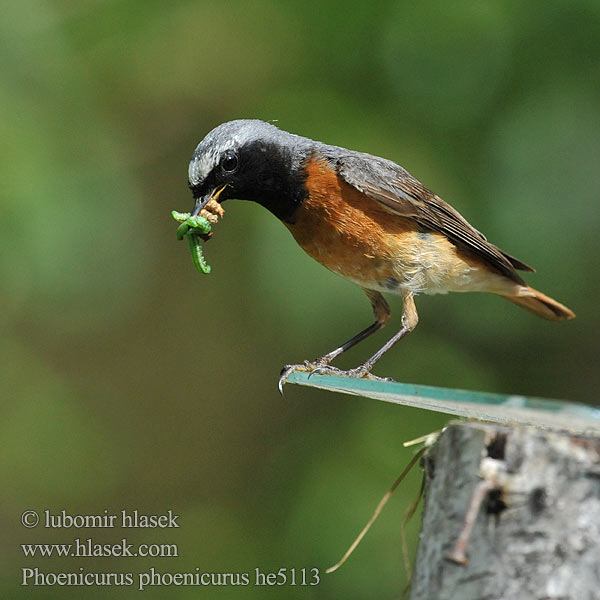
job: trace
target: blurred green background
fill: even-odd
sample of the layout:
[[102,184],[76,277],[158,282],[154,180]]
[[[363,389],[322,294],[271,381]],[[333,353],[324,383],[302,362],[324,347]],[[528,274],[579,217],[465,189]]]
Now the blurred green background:
[[[463,213],[491,241],[539,269],[527,281],[573,308],[579,317],[571,323],[548,323],[498,298],[472,294],[419,298],[420,326],[374,369],[401,381],[596,402],[598,385],[598,250],[600,171],[600,3],[591,0],[567,1],[345,2],[337,1],[25,1],[5,3],[0,26],[0,91],[2,254],[0,475],[3,485],[0,596],[8,598],[135,597],[134,588],[19,587],[22,566],[46,572],[141,572],[153,566],[160,571],[248,572],[331,565],[341,556],[412,453],[401,443],[443,426],[445,416],[290,386],[282,400],[275,386],[281,365],[323,354],[370,322],[370,306],[358,288],[334,276],[301,252],[283,226],[256,204],[232,201],[205,252],[214,272],[205,278],[194,271],[186,244],[176,242],[171,209],[188,210],[193,206],[186,179],[188,160],[195,146],[214,125],[235,118],[277,119],[279,127],[320,140],[384,156],[399,162]],[[419,486],[419,473],[412,473],[348,563],[316,587],[148,588],[145,598],[232,597],[391,598],[405,586],[400,543],[400,518]],[[144,513],[180,513],[180,530],[24,530],[19,521],[24,509],[96,514],[137,508]],[[19,544],[64,542],[90,536],[97,542],[178,543],[180,558],[126,559],[25,559]],[[350,368],[371,354],[399,325],[401,302],[392,297],[392,324],[337,363]],[[417,518],[408,530],[412,553],[417,546]]]

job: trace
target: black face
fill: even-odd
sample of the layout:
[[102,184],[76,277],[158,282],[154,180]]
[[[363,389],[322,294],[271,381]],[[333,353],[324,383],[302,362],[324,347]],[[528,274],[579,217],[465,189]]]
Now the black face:
[[304,183],[305,175],[297,159],[293,161],[291,150],[273,140],[266,141],[255,140],[238,147],[233,145],[217,154],[214,148],[209,148],[202,154],[192,159],[206,165],[211,158],[214,165],[202,182],[190,186],[197,201],[195,215],[211,197],[218,193],[218,202],[233,198],[254,201],[264,206],[279,218],[285,221],[293,221],[293,214],[306,195]]

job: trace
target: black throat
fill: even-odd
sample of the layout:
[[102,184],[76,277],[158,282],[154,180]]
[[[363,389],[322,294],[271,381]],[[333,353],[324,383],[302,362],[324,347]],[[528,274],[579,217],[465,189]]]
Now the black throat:
[[[242,176],[234,187],[239,189],[241,197],[261,204],[278,218],[287,223],[293,223],[295,213],[307,196],[307,191],[305,186],[306,174],[303,166],[310,152],[297,147],[289,147],[278,143],[256,142],[244,151],[246,158]],[[233,189],[231,193],[234,198],[238,190]]]

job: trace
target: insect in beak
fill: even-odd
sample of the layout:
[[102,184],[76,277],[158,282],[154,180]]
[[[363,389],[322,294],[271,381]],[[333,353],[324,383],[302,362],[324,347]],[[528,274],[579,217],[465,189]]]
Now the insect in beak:
[[227,184],[223,184],[220,188],[214,190],[210,193],[200,198],[196,199],[196,203],[193,211],[191,216],[197,216],[206,205],[212,200],[217,201],[220,195],[227,186]]

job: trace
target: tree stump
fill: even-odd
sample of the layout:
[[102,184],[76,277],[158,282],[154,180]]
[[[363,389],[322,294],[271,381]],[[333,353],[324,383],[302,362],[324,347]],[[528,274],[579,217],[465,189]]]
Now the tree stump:
[[590,600],[600,598],[600,439],[525,427],[509,427],[473,422],[452,422],[425,456],[426,495],[422,529],[410,596],[411,600]]

